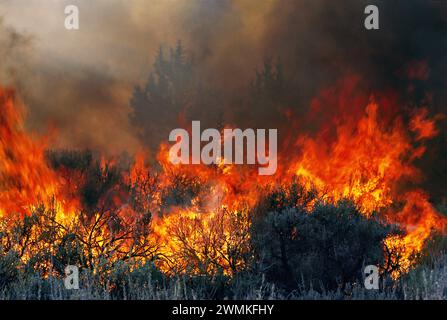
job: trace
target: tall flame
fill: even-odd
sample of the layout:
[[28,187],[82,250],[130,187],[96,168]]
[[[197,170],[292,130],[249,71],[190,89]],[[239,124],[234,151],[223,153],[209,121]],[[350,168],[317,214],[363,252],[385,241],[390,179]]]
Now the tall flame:
[[[373,99],[354,117],[338,118],[313,136],[304,134],[287,140],[289,149],[283,149],[278,158],[278,170],[275,176],[259,176],[253,166],[219,164],[214,166],[196,165],[184,166],[171,164],[168,159],[168,144],[162,144],[157,158],[160,171],[145,165],[145,156],[137,155],[133,167],[121,177],[133,192],[123,191],[119,185],[115,186],[109,202],[103,201],[104,212],[117,211],[121,224],[134,225],[142,212],[152,212],[151,233],[146,236],[151,243],[155,243],[158,266],[166,272],[214,273],[221,270],[229,275],[243,267],[243,256],[249,253],[248,240],[250,223],[249,214],[270,188],[288,183],[297,177],[310,189],[316,189],[321,199],[334,203],[346,198],[351,199],[366,217],[377,211],[385,221],[397,224],[405,231],[405,235],[388,237],[384,244],[387,250],[397,250],[400,267],[399,272],[406,272],[411,266],[411,257],[421,249],[433,230],[444,232],[446,221],[431,204],[425,192],[413,186],[423,175],[412,162],[425,152],[423,141],[437,135],[436,119],[430,119],[424,107],[414,114],[407,127],[401,117],[396,116],[390,124],[382,119],[383,110]],[[79,218],[83,210],[81,200],[74,190],[83,177],[79,172],[52,169],[48,164],[45,155],[47,145],[45,139],[33,139],[23,127],[23,120],[15,106],[13,92],[1,89],[0,94],[0,219],[23,218],[41,204],[54,207],[57,212],[57,222],[63,225]],[[186,181],[194,190],[185,190],[181,197],[190,199],[181,203],[169,202],[166,195],[168,190],[174,189]],[[108,242],[104,239],[114,234],[112,226],[104,224],[102,231],[95,235],[101,245]],[[124,242],[114,252],[129,252],[133,249],[132,237],[123,235]],[[104,159],[101,168],[105,171],[114,164]],[[103,212],[98,212],[89,217],[95,221],[99,220]],[[358,104],[362,99],[353,101]]]
[[63,196],[58,198],[60,202],[54,203],[54,199],[61,191],[62,184],[61,180],[47,164],[45,156],[47,145],[45,139],[34,139],[24,130],[22,118],[15,104],[15,96],[13,90],[5,90],[0,88],[0,217],[15,215],[22,217],[27,214],[35,207],[41,204],[54,205],[58,207],[61,218],[65,215],[63,211],[73,209],[73,203]]

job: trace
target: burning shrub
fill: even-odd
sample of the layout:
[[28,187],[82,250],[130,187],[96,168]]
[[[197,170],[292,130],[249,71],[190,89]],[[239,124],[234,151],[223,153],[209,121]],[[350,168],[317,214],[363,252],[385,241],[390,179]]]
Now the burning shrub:
[[[278,208],[256,218],[252,228],[252,242],[258,259],[260,263],[261,272],[265,272],[269,280],[288,290],[298,289],[299,285],[310,286],[318,288],[335,289],[339,284],[355,282],[361,279],[364,265],[372,264],[381,265],[384,260],[383,241],[391,231],[391,227],[383,224],[373,217],[369,218],[364,217],[352,203],[347,201],[342,201],[337,204],[318,202],[308,209],[308,203],[318,200],[310,197],[308,193],[302,193],[300,198],[291,199],[283,190],[270,195],[271,203],[281,204]],[[289,202],[289,206],[283,205]]]
[[200,190],[200,181],[196,178],[183,175],[179,174],[173,174],[171,177],[171,184],[164,191],[162,195],[162,202],[164,207],[170,208],[170,206],[185,206],[187,207],[191,205],[191,200],[195,198],[198,194]]
[[52,168],[56,169],[60,169],[62,168],[70,170],[79,170],[83,172],[88,169],[91,165],[93,160],[93,155],[91,151],[87,150],[80,152],[81,151],[61,150],[54,150],[46,152],[46,156]]
[[233,212],[223,209],[218,211],[200,212],[181,210],[159,220],[154,220],[154,235],[156,242],[160,243],[158,267],[170,274],[183,274],[207,276],[220,273],[235,274],[245,268],[250,250],[249,241],[249,221],[247,217],[247,212]]
[[[297,134],[293,126],[276,176],[260,177],[249,167],[223,164],[213,165],[178,166],[168,161],[167,144],[162,144],[157,156],[158,166],[147,167],[143,156],[131,168],[95,157],[90,152],[82,153],[68,151],[47,153],[46,139],[34,139],[24,130],[21,116],[14,106],[13,93],[0,91],[0,220],[1,242],[4,252],[17,252],[21,261],[35,274],[58,277],[65,264],[74,263],[98,277],[98,286],[112,292],[115,297],[126,297],[131,282],[128,278],[140,263],[151,262],[170,279],[188,279],[190,287],[200,287],[205,297],[242,296],[237,292],[220,288],[233,285],[263,292],[255,297],[273,295],[270,284],[275,284],[290,292],[300,283],[332,289],[359,280],[364,264],[382,264],[385,253],[386,269],[406,273],[413,265],[413,255],[419,252],[433,230],[445,230],[446,219],[432,206],[429,195],[417,187],[421,174],[413,162],[425,152],[424,141],[438,131],[424,110],[408,129],[404,118],[398,116],[386,117],[387,102],[384,109],[376,100],[344,98],[344,92],[356,92],[354,80],[332,90],[326,90],[312,104],[312,112],[324,109],[345,110],[321,126],[315,134]],[[177,76],[189,72],[180,47],[167,61],[160,53],[154,77],[145,89],[138,87],[131,103],[135,122],[153,114],[153,107],[171,112],[180,108],[187,100],[189,90],[180,89],[191,81],[176,81]],[[267,63],[253,89],[262,101],[268,97],[261,92],[282,86],[281,68],[273,72]],[[388,237],[392,229],[375,219],[376,210],[385,219],[402,227],[403,235]],[[264,193],[276,187],[265,200]],[[289,184],[295,178],[303,181]],[[388,264],[399,264],[396,270]],[[277,98],[271,95],[272,104]],[[177,282],[172,289],[177,292]]]
[[106,201],[111,199],[106,199],[106,193],[116,186],[119,181],[120,176],[118,170],[112,166],[107,165],[102,166],[98,163],[94,164],[96,165],[90,167],[87,176],[85,184],[82,190],[82,196],[83,202],[88,210],[91,210],[92,212],[96,212],[98,206],[104,206],[104,204],[99,202],[102,200]]
[[76,234],[72,233],[68,233],[62,237],[60,242],[57,247],[53,259],[53,265],[55,270],[60,274],[64,274],[64,270],[67,265],[75,265],[80,266],[84,265],[85,258],[83,254],[85,249],[80,241],[77,239]]

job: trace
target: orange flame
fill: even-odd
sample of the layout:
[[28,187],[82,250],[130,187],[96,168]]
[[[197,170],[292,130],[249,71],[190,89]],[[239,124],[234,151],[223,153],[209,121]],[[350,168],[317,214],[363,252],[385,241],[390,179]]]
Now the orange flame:
[[75,204],[62,197],[57,197],[60,201],[55,204],[52,198],[59,193],[62,185],[60,180],[52,169],[47,165],[45,157],[45,151],[47,146],[45,140],[33,139],[26,133],[23,127],[23,120],[20,115],[14,104],[14,94],[12,90],[4,90],[0,88],[0,216],[4,216],[17,215],[21,217],[29,213],[31,209],[41,204],[52,204],[58,207],[59,218],[64,218],[66,212],[72,210]]
[[[134,165],[122,178],[134,193],[123,192],[118,185],[111,194],[112,200],[108,205],[117,209],[122,224],[134,225],[139,212],[152,212],[151,232],[148,236],[149,240],[157,245],[158,266],[165,272],[215,273],[221,270],[229,275],[243,267],[243,257],[249,253],[248,240],[250,223],[249,214],[270,188],[288,183],[295,177],[299,177],[309,189],[314,187],[324,201],[335,203],[345,198],[351,199],[367,217],[377,210],[388,221],[399,225],[406,233],[402,236],[389,237],[384,244],[386,249],[399,249],[400,272],[406,272],[411,266],[411,256],[420,251],[433,230],[445,231],[445,219],[435,210],[422,190],[409,186],[409,182],[416,183],[423,175],[411,162],[424,154],[425,148],[421,143],[437,134],[436,119],[430,119],[426,109],[421,109],[411,119],[407,128],[398,115],[390,124],[381,117],[384,112],[376,102],[372,101],[355,116],[336,117],[335,127],[331,121],[315,135],[301,135],[286,142],[294,147],[282,150],[278,158],[278,170],[275,176],[259,176],[253,166],[220,164],[211,166],[199,165],[172,165],[168,159],[168,144],[161,144],[157,158],[161,171],[145,166],[145,157],[141,154],[136,156]],[[58,223],[65,224],[79,217],[82,207],[81,202],[74,190],[82,178],[80,174],[53,170],[46,162],[45,153],[47,146],[45,140],[33,138],[24,130],[19,112],[15,109],[13,91],[0,90],[0,218],[24,217],[40,204],[56,207]],[[168,204],[166,190],[174,189],[186,181],[195,191],[185,190],[182,198],[192,195],[188,202]],[[113,232],[106,224],[103,230],[95,236],[102,245]],[[121,251],[132,250],[132,239],[128,236],[120,246]],[[101,159],[101,171],[115,166],[114,162]],[[338,99],[342,105],[349,104],[349,100],[342,97]],[[365,99],[354,99],[354,104],[360,104]],[[99,219],[101,214],[96,212],[92,219]],[[313,111],[323,105],[315,103]],[[348,82],[350,89],[354,83]]]

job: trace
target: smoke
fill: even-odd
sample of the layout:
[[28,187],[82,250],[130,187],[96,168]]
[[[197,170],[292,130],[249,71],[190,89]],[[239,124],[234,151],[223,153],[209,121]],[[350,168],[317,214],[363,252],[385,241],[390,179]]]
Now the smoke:
[[27,72],[26,64],[25,66],[21,61],[29,61],[31,57],[30,53],[31,37],[23,35],[10,28],[5,27],[2,19],[0,17],[0,57],[1,61],[0,74],[0,82],[6,85],[10,85],[24,77]]
[[445,33],[447,25],[447,6],[441,2],[413,1],[374,1],[380,10],[380,30],[368,31],[363,26],[365,6],[371,1],[347,0],[340,2],[317,0],[302,0],[300,1],[228,1],[230,9],[224,10],[220,19],[213,19],[213,24],[201,27],[202,32],[194,32],[193,47],[207,53],[202,55],[204,62],[223,86],[231,82],[241,85],[254,77],[254,70],[261,65],[263,59],[270,57],[280,59],[284,66],[287,79],[295,89],[303,92],[304,97],[310,97],[323,87],[350,73],[361,75],[371,89],[395,88],[401,89],[403,79],[408,81],[406,71],[415,61],[427,60],[431,81],[425,85],[429,88],[434,89],[433,85],[445,80],[443,63],[446,59],[443,53],[447,44]]
[[[1,84],[15,88],[28,109],[27,126],[31,129],[45,134],[50,128],[56,131],[53,146],[61,148],[92,148],[103,152],[107,155],[116,155],[124,151],[133,153],[141,147],[136,137],[135,130],[129,122],[129,101],[134,85],[147,77],[151,66],[151,60],[161,42],[175,40],[179,35],[170,28],[163,27],[172,22],[178,13],[177,2],[151,1],[149,10],[139,10],[149,4],[145,1],[50,1],[24,0],[10,1],[0,1],[0,16],[4,16],[4,23],[0,25],[0,57],[4,58],[0,67]],[[77,4],[80,10],[80,31],[67,31],[64,27],[64,7],[69,4]]]
[[[134,126],[129,121],[129,101],[135,86],[145,84],[160,44],[173,45],[181,38],[189,57],[193,57],[201,80],[209,90],[218,92],[215,104],[207,106],[208,115],[224,114],[224,121],[254,127],[281,127],[289,120],[285,115],[291,110],[296,115],[306,114],[313,98],[323,89],[348,76],[359,76],[359,86],[352,88],[367,95],[385,90],[394,91],[402,105],[402,112],[410,100],[429,105],[437,112],[445,108],[446,34],[447,6],[441,2],[413,1],[373,1],[380,8],[380,30],[368,31],[363,26],[365,6],[371,1],[356,0],[334,1],[312,0],[289,1],[221,0],[217,1],[145,0],[50,1],[30,0],[3,0],[0,4],[0,15],[4,15],[4,23],[0,28],[1,56],[7,58],[0,68],[1,81],[15,84],[29,109],[28,127],[44,132],[49,123],[57,129],[57,146],[71,148],[91,147],[113,154],[125,151],[133,152],[142,146]],[[275,96],[257,102],[251,98],[250,85],[267,58],[282,64],[284,93],[280,100]],[[68,4],[78,5],[80,10],[80,31],[65,31],[63,8]],[[161,119],[151,114],[146,124],[178,122],[178,114],[185,111],[184,105]],[[335,106],[327,105],[325,112],[334,112]],[[185,114],[188,120],[194,115]]]

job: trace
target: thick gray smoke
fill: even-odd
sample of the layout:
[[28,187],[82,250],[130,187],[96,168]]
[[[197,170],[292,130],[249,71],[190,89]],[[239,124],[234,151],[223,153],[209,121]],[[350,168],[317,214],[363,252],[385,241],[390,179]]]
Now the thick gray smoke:
[[[434,112],[442,111],[446,104],[445,90],[447,5],[441,1],[373,1],[380,8],[380,30],[368,31],[363,26],[365,6],[372,1],[354,0],[335,1],[313,0],[287,1],[228,0],[210,1],[118,0],[74,1],[24,0],[1,0],[0,9],[4,21],[0,28],[0,55],[6,59],[0,70],[1,82],[15,85],[29,109],[28,126],[43,132],[49,123],[58,130],[56,146],[71,148],[95,148],[112,155],[125,151],[133,152],[141,147],[154,146],[167,138],[166,132],[193,119],[215,127],[228,123],[237,125],[266,128],[282,127],[290,122],[290,113],[297,117],[306,115],[313,98],[324,88],[352,75],[359,77],[359,86],[352,88],[366,95],[382,91],[393,91],[404,113],[409,104],[429,104]],[[175,73],[177,77],[186,73],[184,79],[176,79],[174,102],[165,97],[145,97],[150,72],[155,71],[153,64],[162,43],[165,49],[165,58],[169,61],[169,45],[175,48],[177,40],[182,40],[186,66],[192,58],[193,71],[185,70]],[[77,4],[80,10],[80,31],[66,31],[63,26],[63,7],[68,4]],[[324,113],[336,112],[335,106],[327,105]],[[309,127],[318,125],[309,122],[302,125]],[[263,70],[263,65],[269,58],[271,62]],[[152,88],[152,93],[162,89]]]

